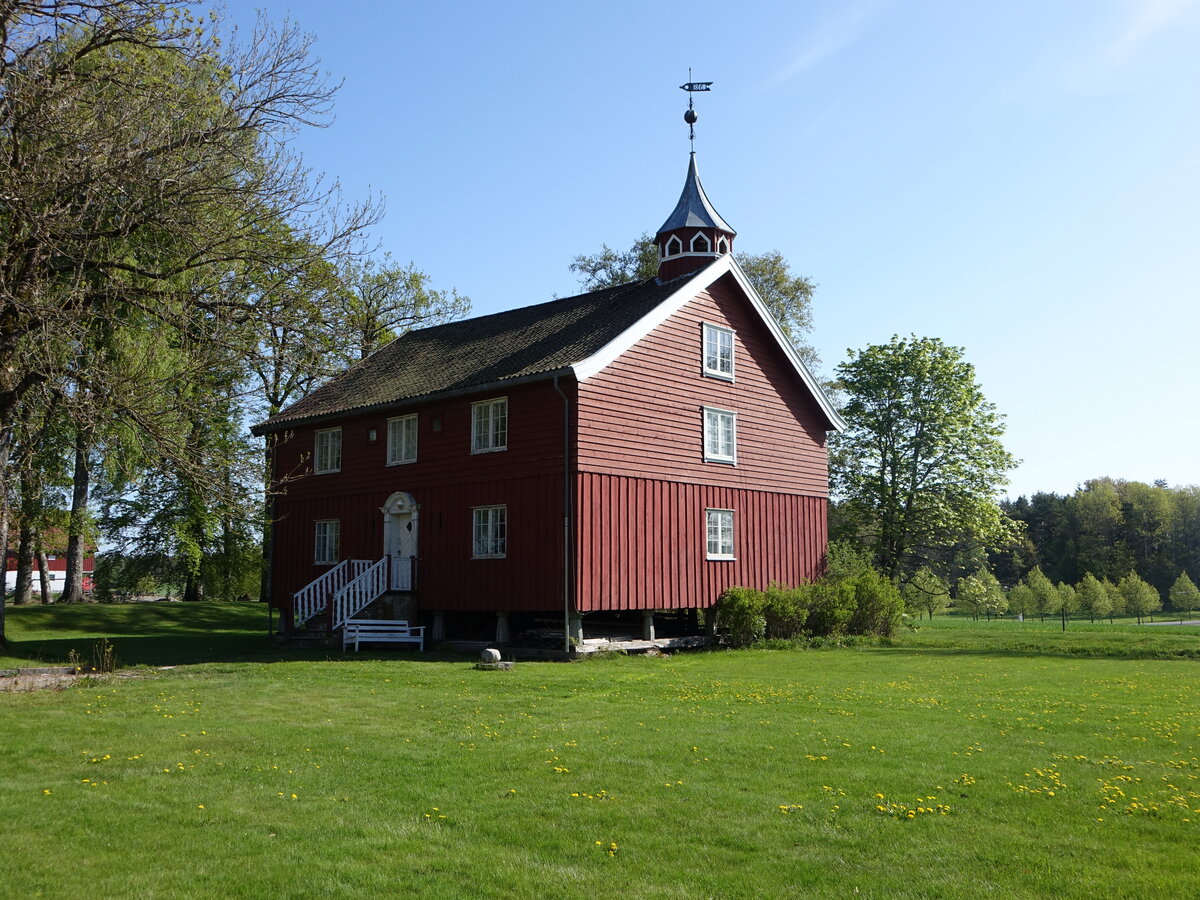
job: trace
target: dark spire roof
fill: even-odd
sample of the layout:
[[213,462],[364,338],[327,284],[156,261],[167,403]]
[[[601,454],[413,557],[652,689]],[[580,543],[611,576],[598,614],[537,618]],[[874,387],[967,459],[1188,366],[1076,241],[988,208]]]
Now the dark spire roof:
[[706,195],[697,173],[694,150],[690,155],[689,167],[683,190],[675,209],[656,233],[659,234],[676,229],[688,227],[702,227],[715,228],[726,232],[731,235],[736,235],[735,231],[726,223],[713,207]]
[[348,414],[399,406],[419,399],[461,393],[518,380],[547,377],[589,357],[624,332],[678,289],[678,285],[659,285],[654,278],[526,307],[408,332],[252,430],[259,435],[314,421],[333,420]]

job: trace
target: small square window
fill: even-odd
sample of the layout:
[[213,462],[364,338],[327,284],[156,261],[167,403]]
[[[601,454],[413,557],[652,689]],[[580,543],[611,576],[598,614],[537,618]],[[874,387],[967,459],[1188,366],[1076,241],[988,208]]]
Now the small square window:
[[498,451],[507,449],[507,397],[472,403],[472,436],[471,453],[480,453]]
[[706,514],[706,542],[707,560],[734,560],[734,543],[733,532],[734,514],[732,510],[714,509],[707,509]]
[[705,407],[704,412],[704,460],[736,464],[736,414],[733,412]]
[[727,328],[705,323],[703,329],[702,353],[703,357],[703,374],[732,381],[734,376],[734,332]]
[[340,561],[340,520],[316,520],[315,525],[314,556],[314,563],[321,565],[333,565]]
[[316,431],[315,438],[314,469],[315,473],[330,473],[340,471],[342,450],[342,436],[341,427]]
[[388,420],[387,445],[387,465],[393,465],[415,462],[417,458],[417,428],[418,418],[416,414],[394,418]]
[[505,505],[473,508],[473,545],[472,554],[473,558],[503,558],[506,554],[506,525],[507,513]]

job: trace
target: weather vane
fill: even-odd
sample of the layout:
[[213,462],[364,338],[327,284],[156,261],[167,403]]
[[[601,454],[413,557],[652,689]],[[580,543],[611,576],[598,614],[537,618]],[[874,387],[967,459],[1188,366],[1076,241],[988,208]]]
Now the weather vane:
[[692,73],[689,67],[689,81],[679,87],[689,93],[688,108],[684,115],[684,120],[689,126],[689,139],[694,152],[694,125],[698,117],[694,109],[693,96],[694,92],[706,92],[711,90],[712,82],[691,82]]

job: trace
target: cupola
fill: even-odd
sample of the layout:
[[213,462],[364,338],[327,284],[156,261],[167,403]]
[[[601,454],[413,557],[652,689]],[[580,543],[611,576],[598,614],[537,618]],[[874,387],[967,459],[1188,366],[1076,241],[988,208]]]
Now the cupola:
[[731,251],[736,233],[720,216],[707,198],[697,173],[694,150],[690,155],[689,165],[684,187],[675,209],[659,229],[656,236],[659,259],[658,277],[660,281],[667,281],[700,269],[714,259]]

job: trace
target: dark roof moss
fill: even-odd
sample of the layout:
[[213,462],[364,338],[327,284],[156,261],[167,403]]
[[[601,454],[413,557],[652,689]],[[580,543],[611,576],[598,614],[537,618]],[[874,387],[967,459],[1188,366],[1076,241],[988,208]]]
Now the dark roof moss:
[[526,307],[408,332],[252,430],[258,435],[316,421],[332,420],[350,414],[394,406],[436,395],[464,392],[512,380],[549,376],[591,356],[633,325],[679,288],[678,283],[659,284],[654,278]]

